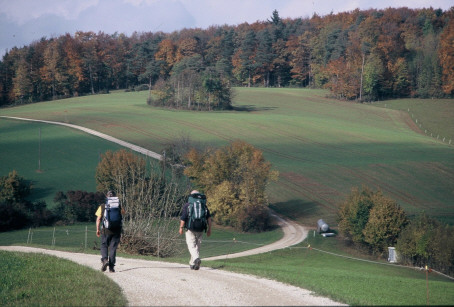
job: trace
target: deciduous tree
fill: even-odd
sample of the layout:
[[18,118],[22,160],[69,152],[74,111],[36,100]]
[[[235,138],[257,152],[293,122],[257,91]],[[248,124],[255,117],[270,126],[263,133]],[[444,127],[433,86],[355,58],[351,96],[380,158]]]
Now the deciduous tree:
[[[268,201],[265,191],[270,180],[277,180],[278,175],[277,171],[272,171],[270,163],[265,161],[261,151],[242,141],[235,141],[228,146],[215,150],[209,150],[203,154],[194,150],[190,151],[187,157],[187,166],[184,172],[194,183],[198,187],[207,194],[215,221],[224,225],[230,225],[243,230],[263,230],[263,224],[256,222],[260,218],[264,218],[261,208],[268,207]],[[254,210],[247,209],[254,208]]]

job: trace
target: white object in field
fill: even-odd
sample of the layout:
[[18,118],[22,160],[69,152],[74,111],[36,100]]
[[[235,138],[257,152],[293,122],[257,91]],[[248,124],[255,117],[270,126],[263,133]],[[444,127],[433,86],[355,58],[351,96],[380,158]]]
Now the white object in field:
[[317,223],[317,230],[320,234],[322,232],[326,232],[330,229],[329,228],[328,224],[321,219],[319,219]]

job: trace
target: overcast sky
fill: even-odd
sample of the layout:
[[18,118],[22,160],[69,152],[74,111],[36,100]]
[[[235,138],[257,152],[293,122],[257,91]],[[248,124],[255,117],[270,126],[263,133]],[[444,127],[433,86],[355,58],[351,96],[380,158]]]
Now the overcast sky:
[[276,8],[281,18],[311,17],[315,13],[322,16],[331,13],[335,13],[360,9],[397,7],[422,8],[432,7],[447,10],[454,5],[453,0],[313,0],[0,0],[0,55],[3,56],[5,52],[15,46],[22,47],[42,38],[57,37],[66,33],[73,35],[76,31],[102,31],[108,34],[123,33],[129,36],[135,31],[140,32],[170,32],[187,28],[200,28],[204,29],[212,25],[235,25],[245,22],[252,23],[258,20],[263,21],[268,20]]

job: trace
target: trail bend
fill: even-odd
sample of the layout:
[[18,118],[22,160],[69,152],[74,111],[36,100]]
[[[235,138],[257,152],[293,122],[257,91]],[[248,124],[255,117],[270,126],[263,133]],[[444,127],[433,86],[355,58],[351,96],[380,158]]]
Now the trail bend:
[[[311,291],[279,282],[249,275],[229,272],[202,266],[198,271],[190,270],[188,265],[146,260],[117,257],[116,273],[105,273],[122,288],[130,306],[248,306],[274,306],[278,305],[293,306],[336,306],[343,305],[329,299],[314,295]],[[288,247],[302,242],[308,236],[308,229],[290,220],[274,215],[284,233],[281,239],[273,243],[243,252],[206,258],[202,261],[235,258],[267,252]],[[10,251],[42,253],[59,257],[90,267],[96,270],[100,270],[100,256],[94,255],[20,246],[0,246],[2,250]],[[39,122],[64,126],[79,130],[113,142],[130,149],[156,159],[162,159],[161,155],[141,147],[85,127],[65,123],[16,117],[0,116],[3,118]],[[197,285],[198,291],[194,291],[194,285]]]

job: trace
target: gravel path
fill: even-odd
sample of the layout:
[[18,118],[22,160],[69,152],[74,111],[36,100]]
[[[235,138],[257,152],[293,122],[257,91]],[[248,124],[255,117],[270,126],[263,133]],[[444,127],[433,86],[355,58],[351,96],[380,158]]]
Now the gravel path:
[[[334,306],[343,305],[326,298],[320,297],[307,290],[275,281],[244,274],[228,272],[203,266],[198,271],[190,270],[188,265],[146,260],[117,257],[116,273],[104,273],[122,288],[130,306],[305,306]],[[204,258],[203,261],[238,257],[266,252],[287,247],[301,242],[306,237],[308,232],[306,228],[291,221],[278,218],[285,235],[282,239],[274,243],[244,252],[216,257]],[[96,270],[100,269],[100,256],[87,254],[67,252],[22,246],[0,246],[0,250],[43,253],[67,259],[92,268]],[[197,285],[198,290],[194,292],[194,285]]]
[[[234,273],[203,267],[199,271],[190,270],[188,265],[117,257],[116,273],[104,273],[122,288],[130,306],[279,306],[302,306],[306,305],[315,306],[325,306],[342,305],[327,298],[314,296],[310,291],[278,282],[243,274]],[[75,253],[20,246],[2,246],[0,249],[10,251],[45,253],[70,260],[97,270],[100,270],[100,256],[87,254]],[[197,292],[193,289],[197,284]]]
[[308,230],[307,228],[292,221],[287,219],[282,218],[274,214],[273,213],[274,218],[278,220],[278,224],[284,232],[283,238],[273,243],[257,248],[233,254],[219,256],[206,258],[202,260],[217,260],[240,257],[263,253],[279,249],[285,248],[290,246],[295,245],[301,242],[306,238],[308,234]]
[[[117,257],[116,273],[105,273],[123,289],[130,306],[275,306],[301,306],[305,305],[316,306],[333,306],[343,305],[329,299],[316,296],[310,291],[278,282],[249,275],[235,273],[204,267],[197,271],[191,270],[185,265],[155,261],[151,261]],[[291,221],[276,217],[284,232],[283,238],[271,244],[239,253],[207,258],[202,260],[213,260],[233,258],[262,253],[291,246],[300,243],[306,238],[308,231],[305,227]],[[100,270],[100,256],[43,249],[20,246],[0,246],[0,249],[12,251],[44,253],[64,258],[97,270]],[[70,124],[50,121],[1,116],[6,118],[55,124],[77,129],[116,143],[156,159],[161,159],[161,155],[138,146],[88,128]],[[199,289],[194,292],[194,285]]]

